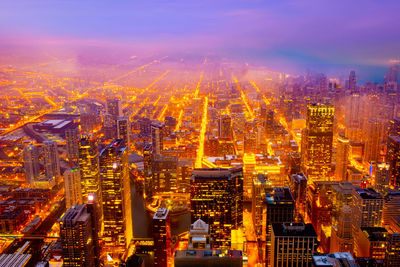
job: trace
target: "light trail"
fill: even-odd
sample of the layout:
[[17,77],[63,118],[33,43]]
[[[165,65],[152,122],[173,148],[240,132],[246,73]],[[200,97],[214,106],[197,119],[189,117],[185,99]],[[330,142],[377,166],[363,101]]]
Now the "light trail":
[[160,100],[161,98],[161,94],[153,104],[153,106],[156,106]]
[[166,71],[154,81],[148,86],[145,88],[143,93],[142,94],[148,90],[153,86],[159,81],[166,76],[169,72],[169,70]]
[[254,81],[250,81],[251,85],[255,88],[257,92],[261,92],[261,91]]
[[156,59],[146,64],[136,68],[134,70],[130,71],[129,72],[119,76],[113,79],[108,81],[107,83],[110,83],[115,82],[131,75],[132,74],[136,73],[138,71],[146,68],[156,63],[158,63],[162,60],[168,57],[169,56],[166,56],[162,58],[158,60],[159,59]]
[[43,96],[46,101],[54,107],[57,107],[57,104],[53,101],[47,96]]
[[197,155],[195,165],[196,168],[201,168],[202,166],[202,159],[204,155],[204,147],[205,135],[207,127],[207,121],[208,123],[207,117],[208,101],[208,97],[205,97],[203,112],[203,116],[201,126],[200,135],[199,146],[197,150]]
[[182,123],[183,116],[184,112],[184,110],[182,109],[179,114],[178,120],[177,124],[175,128],[175,131],[178,131],[179,130]]
[[163,109],[159,116],[157,118],[158,121],[160,121],[164,118],[166,111],[168,108],[168,104],[165,104]]
[[197,98],[199,94],[200,86],[203,78],[204,72],[203,70],[200,75],[200,77],[196,87],[194,97]]
[[248,114],[251,120],[254,120],[255,118],[254,112],[252,110],[249,104],[248,103],[246,96],[242,90],[238,81],[236,77],[234,75],[233,79],[237,86],[240,91],[242,100],[244,103],[248,112]]

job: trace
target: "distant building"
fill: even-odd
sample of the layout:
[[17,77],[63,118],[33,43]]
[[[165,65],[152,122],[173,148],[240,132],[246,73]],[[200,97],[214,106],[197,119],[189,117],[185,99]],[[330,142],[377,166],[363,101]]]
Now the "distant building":
[[155,154],[162,154],[163,148],[163,129],[164,125],[159,122],[153,122],[151,125],[152,146],[152,147],[154,155]]
[[270,266],[296,266],[311,267],[313,263],[313,255],[316,254],[318,245],[317,236],[312,224],[296,223],[274,223],[272,226],[271,239]]
[[210,225],[210,232],[214,248],[229,248],[231,244],[231,230],[236,229],[243,224],[243,173],[242,168],[221,169],[217,168],[213,169],[194,169],[191,181],[191,193],[190,197],[191,207],[191,217],[193,222],[200,218]]
[[108,98],[106,101],[106,112],[111,115],[113,116],[114,120],[118,118],[119,117],[123,116],[122,111],[121,100],[118,98]]
[[396,189],[400,189],[400,136],[390,136],[388,141],[387,150],[387,161],[390,165],[390,177],[389,184],[390,188]]
[[169,156],[158,154],[154,154],[152,158],[151,164],[152,186],[152,191],[157,192],[176,192],[178,187],[178,156]]
[[232,126],[231,117],[228,115],[221,115],[218,121],[218,134],[220,138],[232,138]]
[[347,179],[346,175],[347,171],[348,161],[350,146],[350,140],[347,138],[343,136],[339,136],[337,139],[337,148],[336,157],[335,176],[336,180],[341,181],[345,180]]
[[28,182],[32,185],[34,181],[37,177],[39,177],[40,172],[39,157],[38,147],[34,145],[28,145],[30,146],[25,146],[23,153],[24,166],[26,177],[27,182]]
[[129,152],[130,148],[130,141],[131,125],[129,119],[129,117],[120,117],[116,119],[117,134],[117,138],[119,139],[123,139],[128,149]]
[[70,128],[65,131],[66,146],[67,152],[67,156],[71,164],[75,163],[78,161],[79,157],[79,143],[78,145],[80,133],[79,132],[79,128]]
[[159,208],[157,212],[154,214],[153,221],[153,227],[154,249],[154,266],[167,267],[168,265],[168,258],[171,254],[171,234],[170,217],[169,210],[165,208]]
[[71,208],[73,206],[77,204],[82,204],[82,195],[81,184],[80,173],[78,169],[72,169],[64,171],[64,175],[65,195],[66,203],[66,208],[67,210]]
[[318,104],[311,104],[307,106],[307,114],[306,127],[303,133],[301,150],[302,156],[302,162],[305,173],[310,182],[321,180],[329,180],[331,175],[332,147],[333,137],[334,107],[330,105]]
[[44,140],[43,145],[44,163],[46,175],[46,177],[50,179],[54,179],[57,185],[60,177],[60,163],[58,150],[57,143],[54,141],[45,141]]

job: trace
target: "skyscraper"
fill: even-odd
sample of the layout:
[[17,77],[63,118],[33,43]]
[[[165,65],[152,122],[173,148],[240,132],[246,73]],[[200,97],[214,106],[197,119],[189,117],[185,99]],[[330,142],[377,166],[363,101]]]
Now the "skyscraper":
[[116,122],[117,126],[117,138],[119,139],[123,139],[128,150],[129,152],[130,146],[130,139],[131,125],[129,119],[129,117],[119,117]]
[[349,139],[343,136],[338,136],[337,141],[336,161],[335,172],[335,176],[336,180],[341,181],[346,180],[346,176],[348,163],[349,151]]
[[132,238],[132,224],[131,209],[129,167],[127,149],[122,139],[116,139],[101,151],[100,157],[100,167],[101,185],[104,225],[104,229],[103,240],[105,241],[105,245],[110,248],[109,251],[115,251],[116,247],[121,253],[121,249],[125,248],[129,245]]
[[66,146],[67,152],[67,156],[71,164],[73,164],[78,161],[79,155],[79,144],[78,146],[80,132],[79,134],[79,128],[70,128],[72,129],[67,129],[65,132]]
[[80,173],[78,169],[71,169],[65,171],[64,174],[65,195],[66,203],[66,208],[68,209],[75,205],[76,204],[82,204],[82,197],[81,184]]
[[152,144],[152,149],[154,154],[162,154],[163,148],[163,127],[162,123],[158,122],[153,122],[151,125]]
[[373,189],[371,188],[364,189],[362,188],[356,187],[353,192],[352,208],[353,214],[353,233],[358,232],[360,227],[380,227],[382,218],[384,200],[382,196]]
[[232,126],[231,117],[228,115],[221,115],[218,121],[218,134],[220,138],[232,138]]
[[47,178],[54,178],[57,185],[60,175],[60,164],[58,150],[56,141],[52,141],[48,140],[50,141],[45,141],[43,142],[44,164]]
[[364,160],[368,162],[378,162],[380,159],[380,146],[384,136],[383,131],[384,125],[381,121],[374,119],[367,121],[366,136],[366,142],[365,147]]
[[387,150],[387,161],[390,165],[390,169],[389,167],[390,173],[389,186],[393,189],[399,189],[400,187],[400,136],[390,136],[388,141]]
[[170,216],[168,208],[159,208],[157,212],[153,215],[153,226],[154,250],[154,266],[167,267],[168,265],[168,258],[171,254],[171,237]]
[[288,266],[307,267],[311,267],[313,262],[313,256],[317,251],[318,244],[317,235],[312,224],[296,223],[291,223],[288,222],[284,223],[276,223],[272,225],[271,240],[270,266]]
[[[90,193],[96,194],[101,204],[101,193],[99,171],[99,155],[96,142],[91,135],[82,135],[79,140],[78,144],[79,152],[79,166],[81,181],[82,199],[87,200]],[[101,208],[100,211],[101,214]]]
[[399,74],[399,66],[397,65],[393,65],[388,69],[384,78],[384,85],[385,91],[391,91],[395,92],[398,90]]
[[152,159],[151,163],[152,187],[151,191],[163,193],[166,192],[176,192],[178,187],[178,156],[170,156],[158,154],[155,154]]
[[355,91],[356,89],[356,75],[354,70],[350,71],[350,72],[348,84],[348,89],[352,91]]
[[190,194],[192,222],[201,219],[210,225],[210,230],[214,248],[229,248],[231,244],[231,229],[237,229],[243,222],[243,173],[242,168],[221,169],[217,168],[213,169],[194,169],[191,181],[191,194]]
[[87,210],[86,205],[82,204],[78,204],[70,208],[59,221],[60,225],[60,235],[62,247],[63,265],[68,267],[85,266],[95,266],[94,261],[94,246],[95,248],[91,223],[91,214]]
[[23,153],[24,167],[26,176],[26,180],[32,185],[34,180],[39,176],[40,172],[39,158],[38,147],[34,145],[29,145],[24,147]]
[[114,120],[123,115],[122,112],[121,100],[118,98],[108,98],[106,101],[106,112],[111,115],[113,116]]
[[309,183],[319,180],[329,180],[330,178],[332,154],[333,131],[334,115],[334,107],[330,105],[318,104],[310,104],[307,108],[307,113],[306,128],[303,133],[302,142],[302,148],[301,150],[303,167]]

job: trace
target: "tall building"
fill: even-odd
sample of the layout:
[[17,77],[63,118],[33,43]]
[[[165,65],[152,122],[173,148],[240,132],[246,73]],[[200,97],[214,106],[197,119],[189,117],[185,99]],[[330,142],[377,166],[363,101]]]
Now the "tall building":
[[312,224],[297,223],[291,223],[288,222],[284,223],[276,223],[272,225],[271,239],[270,266],[286,266],[309,267],[313,266],[313,255],[317,253],[317,249],[318,245],[317,236]]
[[154,250],[154,266],[167,267],[168,265],[168,258],[171,254],[171,235],[170,216],[168,208],[159,208],[157,212],[153,215],[153,226]]
[[190,197],[192,222],[201,219],[210,225],[210,231],[213,242],[213,247],[218,248],[229,248],[231,244],[231,230],[236,229],[243,224],[243,173],[242,168],[237,168],[225,169],[215,168],[213,169],[194,169],[191,181],[191,192]]
[[63,265],[72,267],[81,266],[95,266],[94,261],[94,246],[95,248],[91,223],[91,215],[87,210],[86,205],[82,204],[78,204],[70,208],[59,221],[60,225],[60,235],[62,247]]
[[383,227],[389,229],[392,222],[392,219],[397,216],[400,216],[400,191],[398,190],[391,190],[384,196],[383,215]]
[[390,175],[390,164],[385,162],[379,162],[378,164],[377,162],[373,168],[373,175],[375,178],[375,184],[374,188],[379,192],[383,194],[387,191],[389,187]]
[[70,161],[71,165],[76,163],[78,161],[79,157],[79,143],[78,145],[80,133],[79,132],[79,128],[70,128],[65,131],[66,147],[68,160]]
[[97,197],[94,193],[90,193],[87,200],[83,201],[86,202],[87,211],[91,214],[91,226],[92,236],[94,247],[94,265],[95,267],[99,267],[101,266],[100,262],[100,253],[101,251],[99,241],[99,237],[101,229],[101,216],[99,208],[99,204],[97,202],[99,201]]
[[353,216],[351,207],[347,205],[343,205],[341,210],[338,216],[338,220],[337,225],[332,227],[331,234],[330,251],[353,251]]
[[397,65],[393,65],[388,69],[384,78],[384,83],[385,91],[391,91],[395,92],[398,90],[399,76],[399,66]]
[[60,163],[57,144],[55,141],[44,141],[43,143],[44,163],[46,175],[47,178],[51,178],[55,180],[56,184],[58,184],[58,182],[60,175]]
[[[88,195],[91,193],[96,195],[101,203],[101,190],[100,186],[99,165],[99,155],[96,142],[91,135],[82,135],[79,140],[78,144],[79,154],[79,166],[81,181],[82,199],[84,200],[88,199]],[[101,214],[101,207],[100,212]]]
[[390,136],[388,141],[387,150],[387,161],[390,165],[390,177],[389,184],[390,188],[395,189],[400,189],[400,136]]
[[163,125],[159,122],[153,122],[151,125],[152,144],[152,149],[154,154],[162,154],[163,148]]
[[361,227],[354,235],[354,254],[358,259],[363,257],[368,258],[372,258],[378,260],[384,260],[386,255],[387,238],[388,234],[387,230],[382,227]]
[[123,115],[122,112],[121,100],[118,98],[110,98],[106,100],[106,112],[109,114],[113,116],[114,120]]
[[384,135],[383,131],[384,125],[381,121],[374,119],[367,121],[366,136],[366,142],[365,147],[364,160],[368,162],[379,162],[380,158],[380,150],[381,142],[383,141]]
[[66,203],[66,208],[69,209],[73,206],[77,204],[82,204],[82,197],[81,184],[80,173],[78,169],[71,169],[65,171],[64,174],[65,195]]
[[26,177],[27,182],[28,182],[32,185],[35,179],[39,176],[40,172],[39,157],[38,147],[34,145],[29,145],[24,147],[23,154],[24,166]]
[[289,176],[289,186],[295,202],[296,208],[296,221],[300,220],[300,218],[304,218],[305,214],[306,201],[307,197],[307,177],[303,174],[305,173],[296,173],[298,174],[293,174]]
[[117,126],[117,138],[119,139],[123,139],[129,151],[130,147],[130,139],[131,125],[129,119],[129,117],[119,117],[116,122]]
[[[359,93],[357,92],[352,92],[346,97],[345,102],[345,119],[344,123],[347,132],[354,131],[352,132],[357,132],[357,130],[359,130],[361,126],[361,122],[360,113],[362,109],[361,102],[361,98]],[[354,138],[349,138],[353,140],[358,140]],[[350,135],[346,134],[347,137],[351,137]],[[357,134],[352,134],[355,135]]]
[[264,226],[266,222],[266,213],[265,196],[266,192],[272,191],[272,189],[270,181],[267,181],[267,176],[261,173],[254,175],[253,173],[253,178],[252,201],[252,216],[254,227],[255,232],[257,236],[265,240],[266,232]]
[[343,136],[338,136],[337,141],[336,163],[335,170],[335,176],[336,180],[340,181],[347,180],[346,177],[348,163],[349,151],[350,144],[349,143],[349,139]]
[[350,71],[350,72],[348,84],[348,89],[351,91],[355,91],[357,89],[356,84],[356,75],[354,70]]
[[151,164],[152,184],[153,188],[152,189],[153,192],[158,192],[162,193],[167,192],[177,192],[178,183],[178,156],[170,156],[158,154],[154,154]]
[[232,126],[231,117],[228,115],[221,115],[218,121],[218,134],[220,138],[232,138]]
[[372,188],[368,188],[364,189],[359,187],[356,187],[353,192],[352,210],[353,212],[353,232],[357,232],[360,227],[380,227],[382,218],[383,206],[384,201],[383,197]]
[[245,153],[243,156],[243,187],[244,195],[247,199],[252,197],[252,188],[254,173],[256,166],[256,159],[255,154],[251,153]]
[[111,252],[118,248],[120,253],[122,248],[128,247],[133,236],[132,229],[131,202],[131,196],[129,172],[129,166],[127,150],[122,139],[116,139],[101,151],[100,157],[100,168],[101,184],[103,215],[103,223],[104,227],[103,240]]
[[330,105],[318,104],[310,104],[307,108],[307,113],[306,128],[303,133],[302,142],[302,150],[301,148],[303,168],[308,179],[309,183],[319,180],[329,180],[331,175],[332,146],[333,138],[334,107]]
[[266,222],[265,226],[266,240],[266,255],[270,255],[267,259],[267,266],[276,266],[272,265],[273,261],[271,261],[271,252],[273,248],[272,237],[272,226],[275,224],[280,224],[288,222],[294,222],[295,201],[292,195],[289,187],[274,187],[272,193],[266,193]]

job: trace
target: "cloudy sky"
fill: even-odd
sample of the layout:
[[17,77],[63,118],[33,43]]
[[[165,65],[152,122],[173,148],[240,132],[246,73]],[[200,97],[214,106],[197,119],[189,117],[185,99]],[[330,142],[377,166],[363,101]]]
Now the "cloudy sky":
[[200,1],[182,0],[115,0],[0,0],[0,45],[37,44],[81,46],[93,45],[106,46],[122,46],[168,53],[175,52],[214,53],[237,60],[279,68],[310,68],[326,70],[337,68],[353,68],[369,69],[368,75],[374,78],[374,71],[386,67],[390,61],[400,59],[400,1],[396,0],[242,0],[204,0]]

